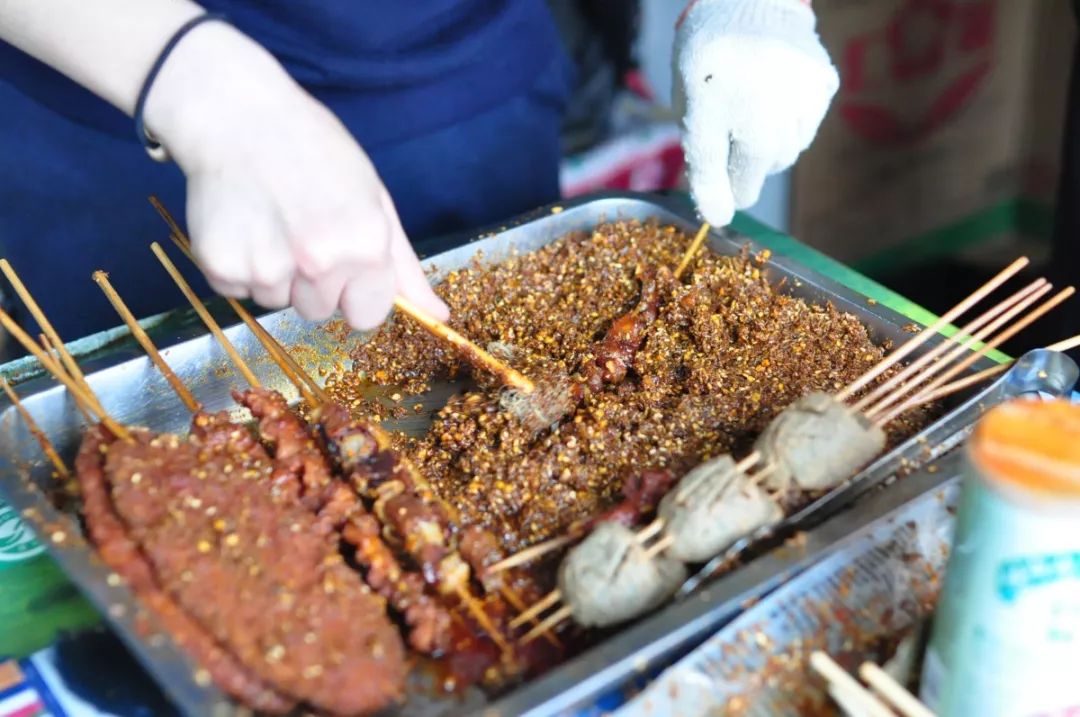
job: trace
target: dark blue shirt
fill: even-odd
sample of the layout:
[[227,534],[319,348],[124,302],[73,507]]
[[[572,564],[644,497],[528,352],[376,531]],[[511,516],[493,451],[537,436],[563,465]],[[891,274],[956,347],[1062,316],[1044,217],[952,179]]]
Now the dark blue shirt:
[[[416,240],[498,222],[559,198],[560,120],[572,78],[552,19],[543,0],[203,0],[206,9],[225,13],[233,24],[270,50],[296,79],[335,112],[368,153],[395,202],[408,236]],[[154,192],[180,217],[185,207],[185,180],[177,166],[150,161],[136,140],[131,120],[96,96],[9,45],[0,41],[0,152],[7,179],[0,183],[0,254],[10,259],[66,339],[118,325],[117,318],[88,277],[95,268],[106,268],[136,315],[145,316],[183,303],[145,246],[163,235],[163,226],[145,199]],[[209,288],[189,271],[199,293],[209,294]]]
[[[232,23],[272,52],[298,81],[346,120],[362,115],[362,121],[346,121],[363,146],[372,146],[428,133],[489,109],[526,89],[560,52],[559,38],[544,0],[303,0],[202,0],[206,10],[224,13]],[[114,134],[133,134],[130,120],[84,89],[6,43],[0,42],[0,77],[29,96],[76,121]]]

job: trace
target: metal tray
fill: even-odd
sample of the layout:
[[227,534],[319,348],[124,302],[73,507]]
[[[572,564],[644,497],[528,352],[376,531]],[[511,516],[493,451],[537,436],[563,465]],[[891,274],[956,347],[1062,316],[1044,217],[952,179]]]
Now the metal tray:
[[[539,679],[534,680],[485,707],[485,714],[552,714],[586,702],[681,648],[685,648],[732,616],[745,599],[762,596],[803,564],[799,556],[769,557],[753,561],[703,589],[705,572],[686,588],[696,593],[617,633]],[[182,711],[192,714],[228,714],[233,707],[215,688],[196,685],[191,664],[164,634],[136,630],[139,607],[125,587],[108,585],[107,570],[84,540],[77,515],[58,510],[49,499],[51,479],[37,448],[14,409],[0,402],[0,492],[29,519],[66,573],[91,601]],[[605,220],[651,218],[693,231],[698,222],[687,210],[654,198],[622,194],[588,199],[534,212],[511,225],[480,234],[474,241],[425,260],[437,277],[468,264],[481,251],[485,264],[542,246],[572,231],[588,230]],[[123,343],[104,356],[85,362],[84,372],[109,413],[119,421],[165,431],[186,431],[190,415],[137,347]],[[229,389],[243,385],[218,344],[195,323],[159,327],[153,335],[168,362],[208,410],[238,410],[229,397]],[[964,403],[961,412],[942,419],[920,443],[914,439],[899,451],[912,458],[969,427],[980,408],[1025,391],[1065,392],[1076,381],[1076,366],[1063,356],[1047,354],[1012,371],[993,388]],[[907,338],[905,317],[779,255],[769,265],[767,275],[775,282],[786,280],[786,291],[812,301],[826,301],[861,318],[877,342]],[[287,345],[304,347],[296,356],[316,375],[348,362],[347,348],[364,336],[341,337],[338,332],[304,322],[289,310],[266,315],[260,321]],[[75,453],[82,427],[73,402],[51,379],[40,377],[19,385],[26,405],[67,460]],[[294,398],[296,394],[243,325],[233,325],[225,331],[265,385]],[[811,517],[831,515],[868,486],[894,475],[901,459],[895,453],[872,466],[865,480],[858,480],[819,502]],[[431,715],[475,710],[487,701],[475,692],[464,702],[413,697],[401,713]],[[735,254],[746,244],[761,249],[745,237],[728,231],[712,233],[710,247],[721,254]],[[453,386],[443,386],[419,400],[430,410],[441,406]],[[427,420],[421,417],[404,420],[400,428],[419,431]]]

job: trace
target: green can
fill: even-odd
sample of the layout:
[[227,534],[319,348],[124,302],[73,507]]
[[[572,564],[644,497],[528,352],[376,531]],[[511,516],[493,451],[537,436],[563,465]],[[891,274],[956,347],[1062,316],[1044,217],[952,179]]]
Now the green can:
[[1065,401],[1018,401],[992,409],[979,423],[967,447],[965,480],[951,556],[923,670],[921,698],[939,717],[1062,717],[1080,715],[1080,407]]
[[52,643],[60,632],[76,630],[96,624],[100,618],[89,603],[83,599],[49,555],[28,524],[15,509],[0,500],[0,658],[21,658]]

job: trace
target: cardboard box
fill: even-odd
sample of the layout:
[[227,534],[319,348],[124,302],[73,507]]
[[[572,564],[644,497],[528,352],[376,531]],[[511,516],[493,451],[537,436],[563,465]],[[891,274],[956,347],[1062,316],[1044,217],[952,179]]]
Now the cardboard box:
[[864,270],[882,270],[933,252],[951,251],[1004,237],[1019,241],[1046,233],[1055,189],[1076,23],[1068,0],[814,0],[820,33],[841,73],[842,86],[817,139],[795,168],[793,189],[792,234],[811,245]]

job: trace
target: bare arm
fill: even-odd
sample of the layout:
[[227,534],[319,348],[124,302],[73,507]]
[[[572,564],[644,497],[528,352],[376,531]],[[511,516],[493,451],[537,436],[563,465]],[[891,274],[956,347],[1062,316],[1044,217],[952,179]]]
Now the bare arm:
[[188,0],[96,0],[89,2],[74,0],[0,0],[0,37],[83,85],[129,115],[133,113],[137,94],[153,61],[169,38],[183,23],[202,12],[202,7]]
[[[145,126],[178,163],[188,179],[188,220],[196,255],[215,289],[226,295],[248,297],[272,309],[292,303],[306,319],[323,319],[338,307],[357,328],[371,328],[387,316],[395,293],[407,297],[442,319],[448,311],[432,292],[397,218],[396,209],[367,157],[338,118],[303,90],[265,49],[227,23],[209,22],[195,28],[173,49],[152,86],[144,111]],[[0,38],[55,68],[130,115],[150,68],[176,30],[204,10],[191,0],[0,0]]]

